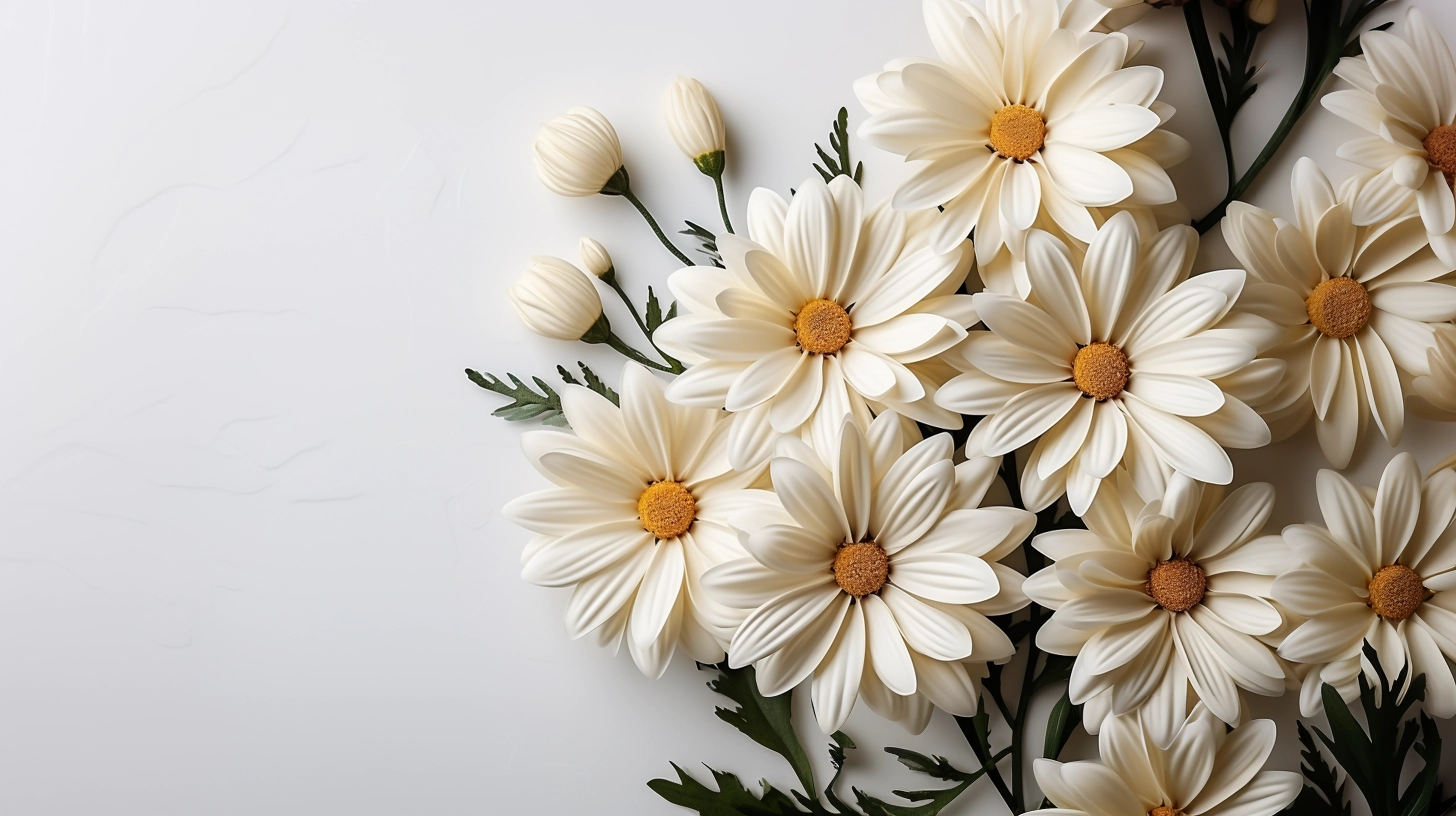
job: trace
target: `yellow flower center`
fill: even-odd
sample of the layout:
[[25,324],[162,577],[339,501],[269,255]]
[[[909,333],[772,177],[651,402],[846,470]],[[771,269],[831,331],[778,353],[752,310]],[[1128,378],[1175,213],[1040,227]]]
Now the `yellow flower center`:
[[1449,186],[1456,175],[1456,125],[1440,125],[1430,131],[1423,141],[1423,145],[1427,153],[1427,158],[1429,165],[1443,173]]
[[1177,808],[1165,805],[1161,805],[1148,811],[1148,816],[1184,816],[1184,812]]
[[1395,564],[1381,567],[1368,582],[1369,606],[1377,615],[1393,623],[1404,620],[1414,613],[1424,600],[1427,592],[1419,575],[1413,570],[1403,565]]
[[847,311],[835,301],[824,299],[816,299],[805,304],[795,317],[793,325],[798,345],[806,351],[816,354],[832,354],[838,351],[850,340],[852,325]]
[[879,591],[887,581],[890,561],[884,550],[875,542],[862,542],[842,546],[836,555],[832,569],[837,583],[844,592],[856,597],[861,597]]
[[1371,302],[1368,292],[1362,284],[1349,277],[1337,277],[1325,281],[1316,286],[1306,298],[1306,309],[1310,321],[1322,334],[1335,339],[1347,338],[1359,332],[1368,322],[1371,312]]
[[1020,161],[1028,159],[1043,147],[1046,134],[1046,124],[1041,114],[1027,105],[1013,104],[998,109],[993,115],[990,127],[990,146],[1001,156]]
[[695,520],[696,502],[690,491],[680,483],[672,481],[658,481],[649,486],[639,497],[637,509],[643,528],[659,539],[669,539],[677,537],[687,532]]
[[1145,590],[1161,607],[1173,612],[1185,612],[1201,602],[1206,590],[1206,575],[1201,567],[1184,558],[1176,558],[1157,564],[1149,573]]
[[1125,353],[1117,347],[1105,342],[1094,342],[1080,349],[1073,360],[1073,382],[1083,393],[1100,401],[1116,397],[1126,387],[1130,373],[1129,361]]

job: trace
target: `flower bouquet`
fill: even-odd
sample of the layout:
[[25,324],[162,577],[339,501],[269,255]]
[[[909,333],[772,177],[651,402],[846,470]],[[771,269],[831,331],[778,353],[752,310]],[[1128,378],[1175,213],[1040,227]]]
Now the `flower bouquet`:
[[[635,208],[680,268],[638,308],[602,243],[582,238],[579,263],[538,257],[508,294],[523,323],[546,338],[606,345],[628,359],[620,373],[558,367],[561,383],[466,371],[476,385],[510,399],[495,415],[559,427],[523,434],[524,453],[553,486],[512,500],[504,512],[534,534],[521,554],[524,579],[570,590],[565,630],[626,652],[647,678],[660,677],[676,654],[697,662],[730,703],[717,716],[788,762],[799,788],[751,787],[726,770],[649,782],[665,800],[705,814],[841,814],[933,816],[978,783],[991,784],[1012,814],[1115,816],[1267,816],[1288,808],[1310,816],[1349,814],[1351,780],[1375,816],[1442,816],[1456,801],[1442,796],[1438,719],[1456,716],[1456,456],[1424,474],[1408,452],[1392,457],[1377,485],[1355,486],[1340,473],[1367,432],[1399,444],[1408,408],[1428,421],[1456,420],[1456,67],[1446,44],[1414,5],[1396,30],[1368,19],[1386,0],[1304,0],[1307,46],[1301,85],[1255,160],[1237,167],[1230,133],[1256,86],[1259,37],[1276,15],[1276,0],[1070,0],[924,0],[934,58],[898,58],[852,86],[866,114],[857,135],[910,165],[890,199],[867,201],[842,108],[810,176],[786,190],[755,189],[735,219],[726,194],[727,125],[704,85],[679,77],[663,100],[674,143],[714,185],[722,229],[685,222],[695,262],[634,194],[614,127],[596,110],[579,106],[544,125],[533,149],[540,180],[560,195],[620,197]],[[1123,27],[1168,5],[1183,15],[1224,150],[1227,195],[1210,213],[1189,214],[1166,170],[1190,154],[1159,97],[1165,76]],[[934,786],[881,797],[839,780],[853,740],[840,730],[857,705],[921,734],[937,708],[955,719],[979,765],[968,769],[906,747],[885,749]],[[1323,522],[1268,531],[1276,486],[1236,482],[1228,451],[1274,444],[1312,423],[1327,464],[1316,484]],[[1291,212],[1271,213],[1241,200],[1315,101],[1368,132],[1337,151],[1358,170],[1338,186],[1308,157],[1294,165]],[[1286,694],[1327,727],[1298,725],[1303,774],[1263,769],[1277,737],[1274,722],[1250,718],[1246,697]],[[819,782],[790,717],[791,695],[806,688],[836,774]],[[1235,269],[1195,269],[1200,236],[1217,228],[1239,263]],[[1060,754],[1078,727],[1096,736],[1099,761],[1060,762]],[[622,301],[640,338],[626,339],[603,312],[602,286]],[[1030,714],[1040,697],[1055,701],[1044,723]]]

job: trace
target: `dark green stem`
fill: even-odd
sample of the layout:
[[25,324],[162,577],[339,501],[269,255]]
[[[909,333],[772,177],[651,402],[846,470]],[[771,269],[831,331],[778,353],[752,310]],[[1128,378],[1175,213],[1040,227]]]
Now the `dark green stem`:
[[734,232],[726,205],[723,182],[721,172],[714,177],[721,217],[725,228],[728,233],[733,234]]
[[1011,746],[996,755],[992,754],[989,742],[989,736],[984,727],[987,721],[983,716],[971,717],[956,716],[955,719],[972,750],[1000,795],[1007,805],[1015,814],[1015,798],[998,769],[997,763],[1008,751],[1015,752],[1015,745]]
[[1217,61],[1212,49],[1200,0],[1191,0],[1182,8],[1191,43],[1198,62],[1199,70],[1223,145],[1228,189],[1235,185],[1237,176],[1232,149],[1229,110],[1219,77]]
[[653,338],[653,332],[649,328],[632,301],[623,288],[613,268],[601,276],[601,280],[611,288],[625,305],[644,336],[656,351],[670,367],[662,370],[669,371],[674,374],[681,374],[686,368],[677,360],[664,352],[655,342]]
[[621,196],[631,203],[643,217],[663,246],[685,265],[690,266],[694,265],[691,259],[673,245],[645,206],[630,189],[630,177],[624,165],[618,169],[601,190],[602,195],[616,195]]
[[667,366],[652,360],[633,348],[614,333],[613,333],[603,342],[626,357],[647,367],[660,371],[671,373],[680,373]]
[[[1200,234],[1205,233],[1220,222],[1231,202],[1241,199],[1257,179],[1261,172],[1280,150],[1285,140],[1309,108],[1319,97],[1320,91],[1342,57],[1358,53],[1358,48],[1352,51],[1345,45],[1366,16],[1386,0],[1355,0],[1341,21],[1341,3],[1336,0],[1317,0],[1305,5],[1307,32],[1307,48],[1304,77],[1299,90],[1263,149],[1247,169],[1230,188],[1221,202],[1211,211],[1193,224]],[[1185,16],[1198,2],[1194,0],[1185,7]],[[1209,82],[1205,73],[1205,86]]]

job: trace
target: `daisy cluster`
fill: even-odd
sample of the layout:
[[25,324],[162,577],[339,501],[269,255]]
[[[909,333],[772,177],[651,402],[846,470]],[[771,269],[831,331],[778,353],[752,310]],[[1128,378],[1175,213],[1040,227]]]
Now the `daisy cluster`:
[[[1321,711],[1324,685],[1353,702],[1362,676],[1424,674],[1428,713],[1456,716],[1456,471],[1451,460],[1425,475],[1408,453],[1393,457],[1377,486],[1356,487],[1340,474],[1367,433],[1400,443],[1407,409],[1436,420],[1456,420],[1456,64],[1432,25],[1412,8],[1397,32],[1370,30],[1334,71],[1349,87],[1323,96],[1323,106],[1369,132],[1338,151],[1359,170],[1337,186],[1308,158],[1291,175],[1293,211],[1282,215],[1234,200],[1220,226],[1238,268],[1195,270],[1199,240],[1166,169],[1188,158],[1189,143],[1169,130],[1161,68],[1136,62],[1141,46],[1119,28],[1149,8],[1134,1],[924,0],[933,57],[897,59],[853,86],[868,115],[857,133],[868,144],[905,157],[910,171],[887,200],[867,201],[839,129],[834,157],[789,195],[754,189],[735,233],[723,194],[727,134],[718,105],[698,81],[679,78],[665,98],[672,139],[717,186],[724,231],[706,236],[711,264],[686,264],[667,280],[676,305],[638,318],[602,245],[584,239],[581,264],[540,258],[510,296],[525,323],[550,338],[608,344],[629,357],[617,393],[595,381],[547,391],[537,406],[571,428],[526,433],[525,454],[554,487],[512,500],[504,512],[535,535],[521,556],[526,580],[570,589],[566,630],[627,651],[645,675],[661,676],[678,650],[699,662],[754,667],[759,692],[772,698],[808,681],[819,728],[834,733],[859,703],[919,734],[937,708],[963,718],[979,713],[985,677],[1017,653],[1012,617],[1030,608],[1036,648],[1069,661],[1068,698],[1100,741],[1102,763],[1038,762],[1034,774],[1057,814],[1272,815],[1300,792],[1298,776],[1260,770],[1274,743],[1273,723],[1247,719],[1246,697],[1296,691],[1305,717]],[[535,151],[541,180],[561,194],[627,197],[677,257],[684,258],[633,193],[614,129],[598,111],[578,107],[544,126]],[[1323,522],[1265,531],[1277,498],[1271,484],[1235,482],[1229,449],[1262,448],[1312,424],[1329,465],[1316,482]],[[598,281],[622,295],[660,361],[620,340],[604,315]],[[1268,24],[1275,3],[1248,3],[1250,25]]]

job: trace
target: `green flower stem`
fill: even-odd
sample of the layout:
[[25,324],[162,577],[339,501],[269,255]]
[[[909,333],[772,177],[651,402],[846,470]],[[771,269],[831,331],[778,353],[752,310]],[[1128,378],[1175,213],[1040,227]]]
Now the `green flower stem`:
[[664,352],[655,342],[653,334],[644,321],[634,303],[624,290],[613,268],[600,277],[617,295],[626,306],[641,332],[655,351],[670,366],[665,370],[675,374],[681,374],[686,368],[677,360]]
[[725,199],[724,186],[721,172],[714,177],[721,217],[725,228],[728,233],[733,234],[734,229],[731,223]]
[[1014,744],[993,756],[989,743],[989,736],[982,727],[986,720],[980,717],[965,717],[957,716],[955,719],[972,750],[1000,795],[1007,805],[1015,814],[1015,799],[996,765],[1009,752],[1014,752],[1018,747]]
[[603,342],[610,347],[629,359],[656,370],[671,373],[680,373],[667,366],[652,360],[628,344],[612,331]]
[[623,197],[635,207],[646,221],[660,242],[678,259],[686,266],[694,265],[691,259],[673,245],[645,206],[629,189],[623,193]]
[[[1353,50],[1346,45],[1365,17],[1387,0],[1353,0],[1342,16],[1340,0],[1324,0],[1314,3],[1305,3],[1307,42],[1304,77],[1299,90],[1263,149],[1247,169],[1229,189],[1221,202],[1205,216],[1194,221],[1193,225],[1201,235],[1220,222],[1232,202],[1243,197],[1257,179],[1262,170],[1275,156],[1296,125],[1314,102],[1342,56],[1358,54],[1358,43],[1352,43]],[[1192,34],[1193,16],[1198,10],[1198,0],[1192,0],[1183,8]],[[1204,82],[1212,102],[1218,86],[1210,83],[1209,75],[1204,71]],[[1201,37],[1193,36],[1196,51]],[[1206,33],[1201,38],[1206,47],[1208,41]],[[1198,15],[1198,26],[1202,26],[1201,11]],[[1221,103],[1215,103],[1216,116]],[[1216,73],[1212,81],[1217,82]]]
[[1231,121],[1219,76],[1218,65],[1211,46],[1200,0],[1190,0],[1183,8],[1185,22],[1197,60],[1200,73],[1222,141],[1226,166],[1227,189],[1232,189],[1237,181],[1231,138]]
[[646,221],[660,242],[677,258],[685,265],[690,266],[694,265],[691,259],[679,250],[671,243],[649,211],[630,189],[630,178],[625,166],[621,166],[601,189],[601,194],[610,196],[615,195],[623,197],[633,205]]

